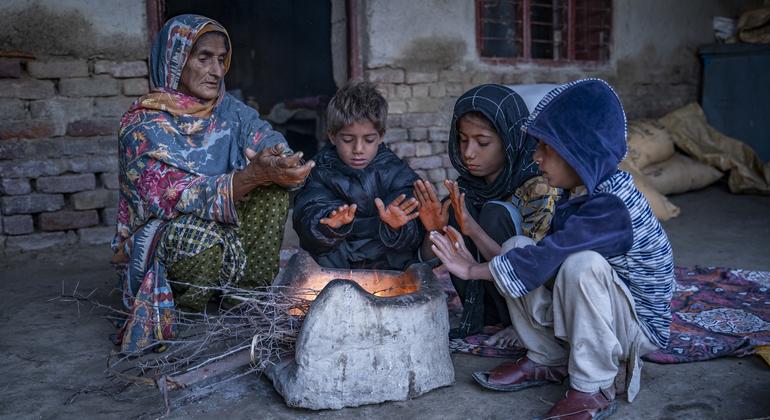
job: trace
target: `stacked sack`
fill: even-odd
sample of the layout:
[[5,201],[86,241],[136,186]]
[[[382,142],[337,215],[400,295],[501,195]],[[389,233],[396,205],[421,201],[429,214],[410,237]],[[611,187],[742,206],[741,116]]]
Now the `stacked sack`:
[[620,168],[631,174],[637,187],[646,197],[654,213],[659,220],[666,220],[680,215],[680,209],[668,200],[664,195],[681,193],[706,187],[722,177],[722,172],[712,167],[696,161],[676,151],[674,142],[666,128],[660,122],[653,120],[640,120],[628,122],[628,154],[625,160],[621,163]]

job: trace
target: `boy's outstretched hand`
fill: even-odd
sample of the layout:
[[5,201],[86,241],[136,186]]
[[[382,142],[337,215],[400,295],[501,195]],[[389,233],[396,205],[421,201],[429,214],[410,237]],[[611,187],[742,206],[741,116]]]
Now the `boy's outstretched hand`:
[[398,229],[419,216],[419,211],[417,211],[419,206],[417,199],[411,198],[407,200],[405,195],[401,194],[386,207],[380,198],[375,198],[375,204],[379,212],[379,216],[381,220],[393,229]]
[[434,253],[442,262],[446,267],[449,272],[462,279],[466,280],[471,278],[471,267],[477,264],[477,263],[465,245],[462,235],[457,230],[450,226],[444,227],[445,236],[436,231],[430,232],[430,239],[433,243],[431,248]]
[[357,207],[357,204],[347,205],[347,204],[339,207],[331,212],[332,213],[328,217],[320,219],[320,223],[328,226],[331,228],[336,229],[342,226],[350,223],[354,220]]
[[450,199],[446,201],[443,204],[439,201],[431,183],[423,180],[418,180],[414,182],[414,194],[418,201],[420,206],[419,217],[423,225],[427,231],[442,230],[448,223],[449,215],[448,208],[451,203]]

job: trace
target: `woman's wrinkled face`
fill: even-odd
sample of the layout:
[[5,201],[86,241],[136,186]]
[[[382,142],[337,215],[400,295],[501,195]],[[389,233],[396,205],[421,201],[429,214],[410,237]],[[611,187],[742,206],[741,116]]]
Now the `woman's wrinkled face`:
[[196,42],[181,74],[178,90],[184,94],[204,100],[212,100],[218,97],[221,81],[225,74],[225,60],[227,51],[224,34],[213,32],[202,35]]
[[571,166],[550,146],[539,140],[537,146],[533,154],[533,160],[538,165],[541,172],[548,182],[550,186],[570,190],[583,184],[582,180]]
[[466,114],[458,120],[458,136],[460,153],[463,163],[472,175],[483,178],[490,185],[503,170],[506,160],[506,156],[501,139],[494,127],[484,118],[478,116]]
[[366,121],[355,122],[345,126],[335,134],[329,136],[331,143],[335,145],[338,155],[343,162],[350,167],[357,169],[364,169],[369,165],[376,155],[382,139],[381,135],[376,129],[371,121],[365,120]]

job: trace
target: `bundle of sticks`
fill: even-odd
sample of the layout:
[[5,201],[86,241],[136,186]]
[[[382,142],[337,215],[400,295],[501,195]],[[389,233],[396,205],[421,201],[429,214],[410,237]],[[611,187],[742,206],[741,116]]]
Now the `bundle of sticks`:
[[[203,292],[215,291],[221,294],[223,304],[201,313],[196,313],[175,309],[179,334],[173,339],[157,342],[140,355],[127,355],[114,351],[108,359],[108,373],[115,378],[126,383],[152,385],[159,389],[168,410],[169,406],[169,392],[205,383],[205,387],[210,389],[250,374],[259,374],[271,365],[292,356],[297,336],[306,312],[318,291],[300,290],[294,288],[270,286],[246,289],[229,286],[219,287],[205,287],[181,283],[190,288],[196,288]],[[72,299],[78,302],[87,301],[108,311],[108,318],[123,319],[127,314],[123,311],[96,301],[92,292],[87,295],[80,294],[76,289],[72,294],[62,295],[59,299]]]

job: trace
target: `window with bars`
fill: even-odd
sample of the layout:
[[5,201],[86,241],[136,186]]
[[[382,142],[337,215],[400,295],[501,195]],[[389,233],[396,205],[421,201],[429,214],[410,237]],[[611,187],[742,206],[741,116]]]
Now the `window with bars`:
[[478,49],[482,57],[501,61],[516,60],[541,60],[557,62],[602,62],[608,60],[611,25],[611,0],[476,0],[477,38]]

